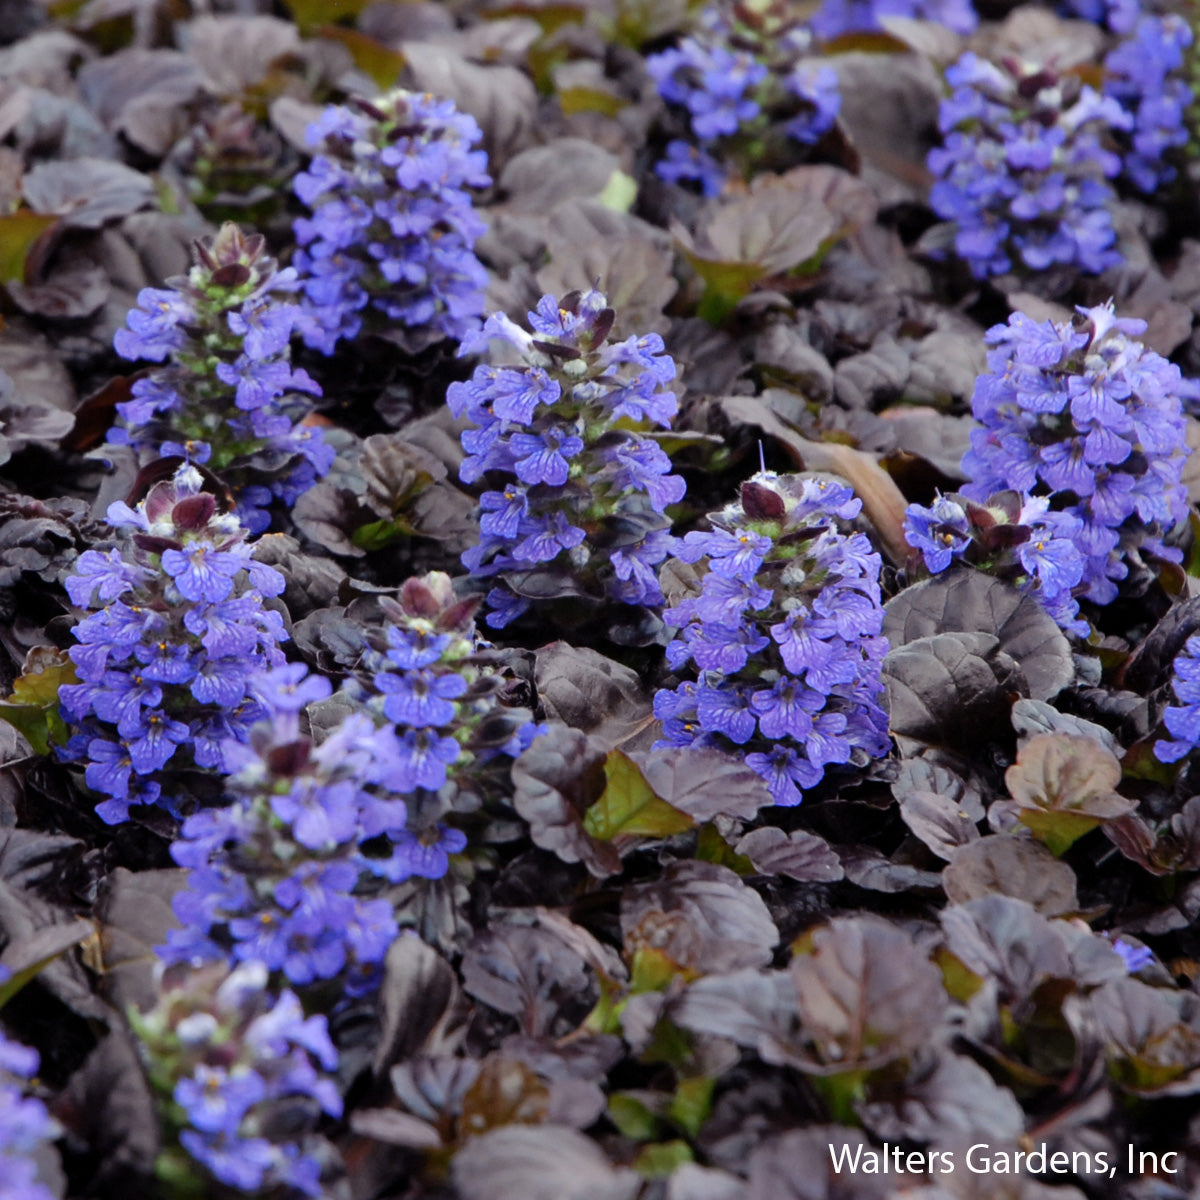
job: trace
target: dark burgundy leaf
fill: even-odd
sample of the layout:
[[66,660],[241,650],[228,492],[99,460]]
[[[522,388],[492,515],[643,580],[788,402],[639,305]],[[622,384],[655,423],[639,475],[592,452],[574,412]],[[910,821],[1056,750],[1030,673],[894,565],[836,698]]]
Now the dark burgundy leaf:
[[991,634],[953,632],[920,637],[895,646],[884,661],[883,676],[887,688],[890,728],[894,734],[922,743],[963,748],[985,745],[995,736],[994,730],[1007,728],[1012,699],[1027,688],[1018,663],[1001,649],[999,640]]
[[498,1197],[520,1197],[524,1200],[633,1200],[642,1190],[642,1178],[628,1168],[614,1166],[596,1142],[573,1129],[548,1125],[532,1127],[514,1126],[493,1130],[471,1140],[455,1156],[452,1166],[452,1181],[461,1200],[494,1200]]
[[952,571],[906,589],[885,606],[884,632],[894,650],[920,638],[953,632],[974,633],[996,636],[1000,650],[1018,664],[1034,700],[1049,700],[1073,679],[1074,669],[1069,644],[1060,629],[1035,599],[979,571],[964,569]]
[[628,952],[641,944],[649,945],[682,966],[706,973],[732,971],[742,967],[767,965],[779,935],[763,900],[730,869],[702,861],[680,861],[668,867],[659,881],[625,888],[621,904],[621,927]]
[[123,1028],[117,1028],[104,1038],[73,1077],[55,1107],[55,1114],[73,1134],[95,1149],[97,1157],[89,1192],[148,1200],[160,1192],[153,1182],[153,1167],[161,1145],[157,1107],[147,1084],[133,1039]]
[[834,882],[844,877],[844,870],[837,855],[827,842],[813,834],[798,830],[789,834],[775,826],[766,826],[749,832],[734,845],[735,852],[748,858],[756,871],[762,874],[778,874],[802,882]]
[[559,939],[539,928],[505,923],[486,931],[476,937],[468,947],[463,960],[462,972],[465,990],[491,1007],[517,1018],[523,1032],[532,1035],[548,1033],[557,1027],[564,1003],[578,999],[590,988],[590,979],[583,960]]
[[590,836],[582,826],[585,812],[602,794],[606,785],[604,765],[608,750],[604,743],[562,725],[554,725],[549,732],[536,740],[513,764],[513,807],[530,826],[530,836],[535,844],[558,855],[564,862],[581,862],[599,879],[620,871],[620,857],[615,847]]
[[825,1074],[877,1067],[947,1036],[944,1023],[949,1004],[939,971],[901,929],[876,918],[835,918],[812,934],[810,950],[794,957],[789,970],[796,990],[800,1028],[812,1070]]
[[380,1031],[371,1068],[377,1076],[384,1074],[394,1063],[418,1055],[438,1055],[453,1052],[461,1041],[458,980],[450,965],[434,950],[415,937],[401,936],[390,947],[385,962],[385,974],[379,997]]
[[158,961],[155,950],[166,942],[169,931],[180,926],[172,908],[173,897],[187,884],[187,873],[180,869],[145,870],[134,873],[120,866],[107,877],[96,905],[96,916],[100,924],[100,946],[104,968],[104,992],[117,1011],[126,1012],[131,1005],[144,1012],[152,1007],[159,996],[156,972]]
[[116,162],[92,158],[81,158],[68,161],[40,163],[24,175],[23,192],[27,203],[34,212],[59,215],[67,228],[96,229],[153,204],[155,199],[154,185],[147,175]]
[[722,816],[748,820],[753,819],[761,808],[769,807],[774,801],[760,776],[738,759],[714,749],[666,748],[639,752],[631,756],[641,769],[646,781],[660,798],[700,823]]
[[589,648],[575,647],[564,641],[557,641],[539,648],[536,654],[534,678],[546,716],[589,734],[609,747],[625,744],[641,733],[650,731],[654,723],[650,698],[636,672]]
[[1076,877],[1070,866],[1058,860],[1041,844],[1032,840],[1008,835],[991,835],[956,849],[941,876],[947,898],[958,905],[994,893],[1025,900],[1044,916],[1059,916],[1076,911],[1079,907],[1076,891]]

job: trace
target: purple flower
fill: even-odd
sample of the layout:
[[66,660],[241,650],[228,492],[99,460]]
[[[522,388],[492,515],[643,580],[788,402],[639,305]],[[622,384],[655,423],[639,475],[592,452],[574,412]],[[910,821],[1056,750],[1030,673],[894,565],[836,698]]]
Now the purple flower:
[[558,487],[566,483],[570,471],[569,460],[582,451],[584,443],[581,438],[552,427],[539,434],[514,433],[508,442],[514,458],[514,469],[519,479],[527,485],[542,484]]
[[146,288],[140,291],[137,298],[138,307],[130,311],[127,317],[127,328],[116,331],[114,342],[117,353],[128,360],[145,359],[161,363],[186,343],[186,335],[182,327],[192,323],[197,318],[192,302],[173,290]]
[[431,728],[409,729],[399,738],[399,757],[392,774],[393,785],[402,793],[409,793],[421,788],[436,790],[446,782],[446,768],[456,761],[461,751],[459,743],[453,737],[443,737]]
[[[263,609],[263,595],[252,586],[251,575],[277,590],[278,573],[253,561],[237,522],[218,512],[213,498],[199,490],[200,476],[185,466],[172,482],[156,484],[136,511],[116,512],[123,525],[119,547],[106,555],[80,556],[81,574],[67,581],[68,591],[85,606],[103,605],[79,621],[72,656],[83,683],[61,688],[62,709],[81,739],[87,785],[108,798],[96,810],[108,821],[124,821],[130,803],[153,803],[163,796],[162,779],[173,778],[162,805],[171,809],[180,798],[178,776],[216,765],[207,731],[218,721],[228,733],[244,731],[251,706],[245,703],[248,678],[257,668],[282,659],[276,644],[286,635],[278,614]],[[150,530],[171,544],[159,554],[135,535]]]
[[242,568],[244,561],[241,556],[215,550],[210,541],[193,542],[186,550],[167,549],[161,554],[162,567],[173,579],[181,594],[188,600],[215,603],[225,600],[233,590],[233,579]]
[[938,123],[945,142],[929,152],[928,165],[935,178],[929,200],[937,215],[954,225],[954,248],[978,279],[1015,270],[1043,271],[1055,265],[1071,266],[1096,274],[1121,262],[1110,214],[1114,197],[1107,180],[1118,172],[1121,161],[1103,147],[1109,130],[1125,124],[1125,113],[1076,79],[1039,64],[1006,60],[1001,64],[989,64],[969,52],[945,73],[954,90],[941,106]]
[[318,702],[328,697],[332,690],[328,680],[318,675],[309,675],[305,664],[289,664],[261,674],[256,678],[255,689],[258,696],[268,708],[284,712],[299,712],[310,704]]
[[418,728],[448,724],[454,719],[456,708],[453,702],[467,690],[467,682],[457,674],[438,675],[429,670],[410,670],[402,675],[383,673],[376,676],[376,684],[385,694],[383,710],[389,720]]
[[904,532],[908,544],[921,552],[927,569],[932,573],[939,573],[948,567],[955,555],[961,555],[971,543],[965,507],[939,495],[931,508],[910,503],[905,515]]
[[552,561],[563,551],[579,545],[587,535],[583,529],[570,525],[565,515],[560,512],[554,512],[540,522],[532,516],[522,529],[523,537],[512,549],[513,556],[518,562],[537,563]]

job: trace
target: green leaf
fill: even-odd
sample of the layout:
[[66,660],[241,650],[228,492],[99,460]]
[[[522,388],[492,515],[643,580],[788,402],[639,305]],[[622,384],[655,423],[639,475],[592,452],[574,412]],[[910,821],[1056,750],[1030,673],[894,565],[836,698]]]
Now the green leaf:
[[706,861],[730,868],[739,875],[746,876],[754,874],[755,870],[749,858],[734,851],[712,824],[708,823],[701,827],[697,841],[695,856],[697,860]]
[[0,702],[0,718],[22,733],[36,754],[49,755],[51,745],[64,745],[70,735],[59,713],[59,690],[61,686],[78,682],[74,667],[65,651],[47,647],[35,647],[27,654],[22,675],[14,682],[12,696]]
[[373,0],[284,0],[284,6],[290,12],[302,34],[309,35],[323,26],[335,22],[358,17]]
[[366,74],[385,92],[395,87],[407,62],[404,54],[360,32],[331,25],[324,25],[318,31],[321,38],[340,42],[349,52],[357,68]]
[[0,217],[0,283],[26,282],[27,265],[40,239],[59,222],[59,218],[51,214],[39,214],[28,211],[21,211]]
[[836,1075],[820,1076],[811,1076],[809,1080],[814,1089],[821,1094],[832,1122],[842,1124],[854,1124],[857,1120],[856,1106],[866,1097],[866,1082],[870,1072],[865,1070],[858,1070]]
[[635,1141],[647,1141],[659,1137],[660,1123],[654,1113],[639,1099],[628,1093],[616,1092],[609,1097],[608,1108],[608,1115],[622,1135]]
[[606,787],[600,798],[585,811],[583,823],[586,833],[599,840],[612,842],[618,838],[635,836],[666,837],[689,830],[693,823],[690,817],[658,797],[650,788],[637,765],[618,748],[610,751],[605,762]]
[[619,170],[614,170],[597,198],[597,202],[606,208],[616,212],[625,213],[629,211],[637,197],[638,185],[632,177]]
[[680,1165],[694,1161],[694,1156],[688,1144],[680,1139],[672,1141],[645,1146],[633,1164],[634,1169],[645,1177],[650,1179],[669,1178]]
[[0,959],[0,965],[12,973],[0,984],[0,1008],[57,957],[95,934],[95,928],[90,921],[79,918],[69,923],[45,926],[27,938],[9,943]]
[[626,100],[612,92],[598,88],[574,86],[558,90],[558,97],[562,113],[567,116],[583,113],[595,112],[608,117],[616,116],[627,104]]
[[716,326],[730,314],[741,299],[748,295],[757,283],[767,275],[767,271],[759,262],[715,261],[697,258],[685,251],[685,256],[704,282],[705,290],[702,298],[697,307],[698,316]]
[[643,943],[635,950],[631,966],[630,993],[636,994],[663,990],[677,976],[688,977],[689,973],[670,957],[662,951]]
[[355,529],[351,536],[351,541],[354,546],[369,552],[385,548],[406,537],[413,537],[414,531],[407,521],[400,518],[370,522]]
[[701,1127],[711,1114],[713,1093],[716,1081],[715,1077],[701,1076],[684,1080],[679,1083],[669,1109],[670,1118],[691,1138],[695,1140]]

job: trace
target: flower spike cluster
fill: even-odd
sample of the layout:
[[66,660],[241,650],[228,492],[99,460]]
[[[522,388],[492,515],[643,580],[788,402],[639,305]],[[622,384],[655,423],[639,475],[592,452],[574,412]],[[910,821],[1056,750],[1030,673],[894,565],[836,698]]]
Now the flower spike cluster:
[[1181,398],[1183,382],[1178,368],[1133,339],[1147,328],[1144,321],[1116,318],[1111,303],[1080,311],[1082,322],[1037,322],[1019,313],[988,331],[988,371],[977,380],[971,406],[982,428],[975,430],[962,467],[971,482],[961,489],[977,502],[1006,489],[1054,496],[1054,507],[1083,522],[1077,541],[1085,560],[1084,582],[1088,598],[1103,605],[1116,598],[1117,582],[1129,574],[1125,558],[1140,549],[1176,562],[1180,552],[1164,545],[1162,538],[1186,513],[1187,499],[1181,476],[1187,453]]
[[151,1011],[130,1017],[155,1087],[179,1144],[163,1152],[156,1169],[161,1177],[194,1186],[194,1172],[184,1154],[227,1187],[243,1193],[324,1196],[323,1175],[337,1162],[334,1150],[313,1131],[321,1115],[340,1117],[343,1103],[331,1073],[337,1066],[337,1051],[330,1040],[324,1015],[306,1016],[295,993],[269,991],[267,967],[252,961],[230,969],[224,965],[167,968],[162,972],[159,1001]]
[[1085,638],[1091,629],[1087,621],[1081,618],[1073,590],[1081,584],[1087,564],[1077,543],[1084,528],[1081,519],[1072,513],[1052,511],[1046,498],[1005,491],[978,505],[963,496],[948,494],[937,496],[932,506],[908,505],[903,528],[909,545],[921,553],[926,569],[933,575],[946,570],[956,561],[963,561],[1016,584],[1021,590],[1034,596],[1064,630]]
[[941,103],[938,121],[945,144],[930,151],[927,164],[936,179],[929,200],[938,216],[954,224],[954,249],[978,279],[1013,271],[1043,271],[1058,264],[1097,274],[1120,263],[1110,211],[1114,197],[1109,181],[1121,171],[1121,158],[1106,144],[1110,130],[1130,130],[1134,119],[1117,100],[1037,63],[1009,61],[997,65],[968,52],[945,72],[952,94]]
[[488,277],[473,248],[485,225],[472,208],[471,190],[489,186],[486,152],[473,148],[483,137],[473,117],[458,111],[452,101],[397,90],[371,103],[356,99],[351,106],[330,106],[308,130],[308,141],[320,149],[307,170],[295,177],[294,192],[313,214],[295,220],[296,264],[303,277],[307,311],[303,331],[308,346],[330,355],[340,340],[354,338],[367,322],[382,329],[399,323],[417,347],[444,339],[460,340],[479,325]]
[[670,182],[696,182],[707,197],[719,194],[726,177],[725,163],[746,160],[738,166],[787,164],[801,147],[816,143],[834,125],[841,103],[836,72],[812,56],[812,36],[783,3],[749,4],[734,2],[711,7],[702,13],[696,33],[683,39],[678,46],[647,57],[646,67],[662,98],[683,116],[690,136],[671,140],[655,170]]
[[667,507],[681,500],[686,486],[649,430],[669,428],[678,400],[668,387],[676,368],[657,333],[609,342],[615,315],[602,294],[593,290],[557,298],[546,294],[528,316],[533,332],[526,332],[502,314],[491,316],[480,333],[464,342],[459,353],[473,353],[498,340],[516,352],[514,365],[480,365],[468,382],[451,384],[446,399],[454,415],[473,423],[461,438],[467,454],[459,475],[466,484],[484,480],[491,485],[481,496],[481,541],[462,557],[473,576],[498,580],[488,596],[488,624],[498,629],[528,609],[532,597],[571,596],[653,606],[663,602],[656,571],[671,547]]
[[[8,1039],[0,1031],[0,1200],[53,1200],[54,1193],[39,1178],[35,1154],[58,1136],[60,1130],[41,1101],[27,1094],[27,1084],[37,1073],[40,1058],[35,1050]],[[5,969],[0,967],[0,983],[5,979]]]
[[280,269],[266,253],[262,235],[245,236],[236,225],[226,224],[213,239],[195,244],[197,261],[186,277],[171,280],[169,289],[144,289],[113,344],[123,358],[164,364],[132,383],[131,399],[117,404],[119,420],[108,435],[110,443],[131,445],[144,458],[179,456],[213,471],[236,493],[242,519],[252,533],[270,527],[269,503],[275,499],[289,505],[331,467],[334,453],[317,428],[301,423],[313,406],[301,393],[320,395],[319,387],[304,370],[290,366],[290,339],[302,313],[293,296],[300,284],[293,268]]
[[877,32],[884,28],[883,20],[894,17],[925,20],[944,26],[956,33],[965,35],[973,32],[978,24],[978,18],[971,0],[825,0],[812,18],[810,26],[816,36],[827,41],[847,34]]
[[680,627],[680,636],[667,647],[668,662],[676,670],[692,665],[696,678],[657,693],[654,706],[666,736],[657,746],[711,745],[744,750],[746,763],[765,779],[777,805],[798,805],[802,791],[820,782],[830,764],[861,764],[888,752],[887,717],[880,706],[882,661],[886,653],[879,581],[881,561],[864,534],[843,532],[842,523],[857,517],[862,505],[849,488],[820,477],[784,476],[761,472],[742,486],[740,502],[710,516],[713,532],[689,532],[675,553],[683,562],[706,562],[701,593],[666,611],[666,619]]
[[[335,978],[355,995],[376,984],[379,965],[398,932],[389,900],[361,895],[359,886],[376,875],[401,876],[406,805],[389,797],[400,772],[400,755],[393,730],[376,726],[366,714],[352,714],[318,747],[299,732],[299,713],[307,704],[330,695],[329,682],[294,663],[257,676],[250,682],[269,718],[253,728],[247,742],[231,740],[223,746],[223,764],[234,801],[227,807],[202,810],[188,818],[171,850],[175,861],[189,870],[187,887],[172,902],[184,929],[173,931],[158,955],[169,964],[205,961],[259,962],[297,987]],[[369,858],[361,847],[374,838],[382,849]]]
[[284,579],[275,569],[256,561],[237,517],[220,512],[194,467],[183,467],[172,482],[157,483],[135,510],[120,501],[109,507],[107,520],[120,534],[119,548],[82,553],[65,585],[74,605],[89,612],[73,630],[78,643],[69,653],[81,682],[60,688],[61,707],[75,730],[65,754],[86,763],[86,783],[106,798],[96,811],[109,824],[124,821],[132,804],[158,804],[177,812],[186,794],[188,771],[220,768],[222,741],[243,736],[260,709],[247,687],[254,671],[284,660],[278,644],[287,638],[280,615],[265,606],[264,599],[283,593]]
[[[517,757],[544,728],[530,721],[528,710],[502,704],[503,676],[489,660],[485,646],[477,634],[473,617],[478,601],[456,599],[450,576],[437,572],[406,581],[397,600],[385,599],[380,603],[387,623],[380,634],[370,633],[357,688],[372,713],[394,724],[398,746],[398,769],[389,781],[394,791],[410,797],[421,791],[436,792],[449,782],[459,789],[486,789],[490,767]],[[375,868],[393,880],[415,875],[438,879],[447,872],[447,856],[465,847],[464,834],[439,823],[417,832],[406,831],[400,875],[386,868]]]
[[1155,740],[1154,756],[1164,763],[1176,762],[1200,746],[1200,635],[1192,635],[1174,660],[1171,687],[1177,704],[1166,707],[1161,719],[1171,737]]
[[1133,123],[1123,164],[1124,175],[1141,191],[1152,194],[1176,178],[1177,168],[1169,159],[1172,152],[1186,145],[1189,135],[1184,117],[1193,99],[1193,92],[1183,78],[1186,51],[1193,41],[1192,31],[1180,15],[1141,16],[1129,37],[1109,53],[1104,63],[1107,76],[1103,90],[1132,114]]

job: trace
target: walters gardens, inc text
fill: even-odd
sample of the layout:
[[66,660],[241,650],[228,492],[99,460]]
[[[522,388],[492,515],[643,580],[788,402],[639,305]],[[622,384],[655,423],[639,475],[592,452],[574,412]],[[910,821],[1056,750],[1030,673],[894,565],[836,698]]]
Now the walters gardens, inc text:
[[1182,1154],[1175,1152],[1153,1152],[1127,1147],[1124,1155],[1102,1151],[1050,1152],[1044,1143],[1030,1149],[996,1148],[986,1143],[974,1144],[962,1150],[905,1151],[899,1146],[885,1143],[880,1149],[871,1149],[860,1143],[854,1145],[830,1143],[828,1147],[834,1170],[840,1174],[903,1175],[949,1175],[960,1169],[976,1175],[1063,1175],[1116,1177],[1120,1172],[1136,1178],[1145,1175],[1172,1175],[1182,1168]]

